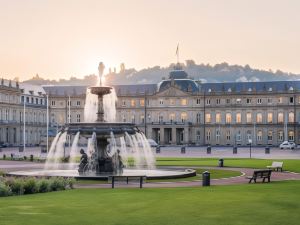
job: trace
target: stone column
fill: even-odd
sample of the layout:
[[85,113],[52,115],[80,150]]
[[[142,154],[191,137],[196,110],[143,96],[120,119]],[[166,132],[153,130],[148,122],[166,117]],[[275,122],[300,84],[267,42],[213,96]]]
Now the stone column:
[[176,128],[172,128],[172,144],[176,145],[177,141],[176,132]]
[[189,141],[189,130],[186,126],[184,129],[184,142],[186,145]]
[[165,141],[164,136],[164,129],[162,126],[160,129],[160,144],[164,144],[165,143],[164,139]]

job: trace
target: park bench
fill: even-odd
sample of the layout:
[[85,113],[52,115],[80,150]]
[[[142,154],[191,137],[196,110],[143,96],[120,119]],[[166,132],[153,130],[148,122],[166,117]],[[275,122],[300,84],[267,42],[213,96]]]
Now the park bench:
[[254,171],[252,176],[248,176],[245,178],[249,179],[249,183],[253,182],[252,181],[252,180],[256,183],[257,178],[258,179],[262,179],[262,183],[263,181],[264,183],[267,178],[268,182],[270,182],[270,178],[271,176],[272,170],[268,169],[269,170],[256,170]]
[[273,161],[271,166],[267,166],[267,168],[277,170],[275,171],[279,171],[279,169],[282,173],[283,169],[283,162],[277,162]]
[[138,187],[142,188],[143,184],[143,180],[147,178],[146,177],[145,175],[131,175],[125,176],[113,175],[108,177],[111,178],[112,186],[113,189],[115,187],[115,183],[116,179],[125,178],[126,180],[127,185],[129,182],[129,178],[138,178],[139,180],[139,184],[140,186]]

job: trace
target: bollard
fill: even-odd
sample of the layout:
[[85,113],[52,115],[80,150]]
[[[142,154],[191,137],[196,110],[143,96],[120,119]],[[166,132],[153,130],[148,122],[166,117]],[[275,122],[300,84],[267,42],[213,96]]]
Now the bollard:
[[160,147],[161,146],[157,146],[156,149],[156,153],[160,154],[159,153],[161,152]]
[[270,147],[266,147],[265,150],[265,154],[270,154]]
[[208,146],[207,149],[207,154],[211,154],[211,146]]
[[219,159],[218,164],[219,167],[224,167],[224,159],[220,158],[222,159]]
[[210,173],[207,171],[206,171],[202,173],[202,186],[210,186]]
[[181,154],[185,154],[186,153],[186,149],[183,145],[183,147],[181,147]]
[[234,146],[233,149],[233,154],[237,154],[237,146]]

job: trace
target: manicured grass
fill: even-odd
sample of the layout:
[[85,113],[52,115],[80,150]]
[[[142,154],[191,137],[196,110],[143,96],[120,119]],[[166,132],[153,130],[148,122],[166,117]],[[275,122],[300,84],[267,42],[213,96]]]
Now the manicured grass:
[[154,224],[173,225],[190,225],[194,224],[217,225],[254,225],[258,224],[271,225],[292,225],[299,224],[300,218],[300,181],[287,181],[285,182],[273,182],[269,184],[260,184],[229,186],[216,186],[212,187],[160,189],[82,189],[59,192],[2,198],[0,200],[0,224],[7,225],[14,225],[18,224],[27,225],[48,225],[52,224],[77,225],[103,224],[108,225],[150,225]]
[[[237,171],[225,170],[214,169],[211,169],[209,170],[211,178],[212,179],[226,178],[230,177],[239,176],[241,175],[241,172]],[[207,170],[198,168],[196,171],[197,175],[192,177],[183,178],[173,179],[162,179],[146,180],[146,182],[173,182],[188,181],[201,180],[202,178],[202,173]],[[78,180],[77,179],[76,184],[99,184],[108,183],[108,181],[98,180]]]
[[[300,172],[300,160],[298,159],[252,159],[232,158],[225,158],[224,161],[224,165],[228,167],[255,168],[266,168],[266,166],[271,165],[273,161],[283,161],[284,163],[283,167],[285,171],[286,170],[297,172]],[[218,164],[218,159],[214,158],[157,158],[157,165],[160,166],[185,166],[189,167],[196,166],[217,166]]]

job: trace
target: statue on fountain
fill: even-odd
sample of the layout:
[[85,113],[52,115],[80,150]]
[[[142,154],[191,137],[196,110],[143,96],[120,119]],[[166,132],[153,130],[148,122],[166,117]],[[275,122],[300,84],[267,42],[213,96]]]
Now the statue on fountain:
[[86,153],[85,153],[83,149],[80,150],[81,158],[80,160],[78,172],[81,173],[85,172],[86,167],[88,163],[88,157]]

